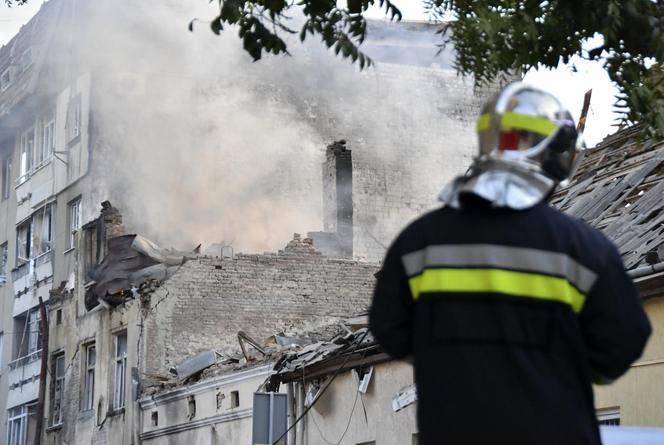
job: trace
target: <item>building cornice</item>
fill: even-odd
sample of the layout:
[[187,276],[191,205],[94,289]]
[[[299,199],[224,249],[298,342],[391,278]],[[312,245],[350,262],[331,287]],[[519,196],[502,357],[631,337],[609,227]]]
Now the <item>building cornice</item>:
[[239,410],[231,413],[222,414],[206,418],[177,425],[167,427],[139,434],[139,439],[144,440],[151,439],[167,435],[171,435],[190,430],[210,425],[222,423],[241,419],[251,417],[253,412],[253,408],[248,408],[243,410]]
[[272,363],[260,366],[248,370],[236,372],[208,379],[190,386],[176,389],[146,398],[139,400],[140,409],[145,409],[154,407],[178,400],[186,398],[191,395],[198,394],[219,386],[233,384],[252,379],[259,376],[267,376],[272,369]]

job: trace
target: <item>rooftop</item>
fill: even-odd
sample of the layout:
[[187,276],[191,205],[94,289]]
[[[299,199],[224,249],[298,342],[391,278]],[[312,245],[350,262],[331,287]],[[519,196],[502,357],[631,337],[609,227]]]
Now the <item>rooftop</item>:
[[571,184],[555,194],[552,204],[570,215],[578,218],[599,229],[617,245],[627,270],[664,262],[664,142],[644,139],[640,126],[633,126],[615,133],[587,152]]

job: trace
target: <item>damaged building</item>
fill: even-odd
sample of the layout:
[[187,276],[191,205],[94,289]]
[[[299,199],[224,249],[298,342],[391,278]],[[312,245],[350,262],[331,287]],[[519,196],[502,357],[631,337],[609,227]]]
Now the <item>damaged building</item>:
[[[327,333],[322,332],[312,337],[317,328],[341,322],[346,314],[365,310],[369,303],[377,266],[352,260],[328,258],[314,249],[312,240],[296,235],[280,252],[261,254],[236,254],[224,257],[211,257],[192,252],[186,253],[161,249],[140,235],[123,234],[118,212],[106,202],[98,219],[85,227],[107,234],[103,240],[105,255],[85,276],[90,278],[73,289],[63,287],[51,294],[51,318],[66,320],[50,328],[49,355],[54,372],[48,380],[45,403],[49,408],[50,427],[46,429],[45,436],[48,443],[140,443],[143,425],[138,400],[147,389],[187,383],[200,372],[197,361],[209,366],[217,363],[250,364],[256,352],[263,353],[262,340],[276,335],[277,340],[299,336],[315,341]],[[234,408],[243,407],[242,415],[231,416],[250,420],[252,391],[236,385],[226,396]],[[198,420],[203,410],[200,399],[192,395],[188,399],[186,418],[190,421]],[[238,433],[232,423],[223,436],[225,441]],[[180,418],[182,413],[174,411],[169,414],[162,413],[162,420]]]
[[[434,29],[428,24],[370,22],[366,49],[381,68],[362,74],[317,49],[306,48],[289,65],[275,59],[259,65],[249,63],[244,53],[229,56],[215,39],[216,58],[238,60],[236,72],[210,63],[210,46],[196,47],[210,33],[194,33],[196,40],[174,39],[169,20],[181,17],[183,31],[190,17],[178,2],[141,3],[129,12],[110,1],[49,0],[9,43],[0,48],[0,232],[0,434],[11,445],[31,443],[37,430],[52,443],[101,442],[138,443],[140,417],[135,400],[150,374],[163,379],[167,369],[202,351],[237,352],[237,331],[261,339],[279,332],[313,332],[322,324],[331,324],[366,307],[377,262],[401,225],[435,203],[436,190],[469,162],[474,141],[473,120],[489,90],[475,90],[472,80],[455,76],[450,48],[436,58]],[[210,256],[156,247],[174,245],[179,249],[222,241]],[[251,292],[261,292],[265,299],[255,311],[245,305]],[[275,251],[289,242],[281,253],[241,255],[237,252]],[[120,216],[110,202],[122,209],[128,232],[121,230]],[[183,278],[189,271],[202,277],[189,282]],[[39,301],[43,301],[48,320],[42,320]],[[262,287],[267,270],[273,287]],[[177,314],[189,320],[183,325],[174,322]],[[288,240],[296,229],[305,236]],[[228,136],[234,128],[242,137]],[[304,228],[289,227],[302,220]],[[226,302],[223,291],[235,296]],[[172,64],[187,57],[190,63]]]

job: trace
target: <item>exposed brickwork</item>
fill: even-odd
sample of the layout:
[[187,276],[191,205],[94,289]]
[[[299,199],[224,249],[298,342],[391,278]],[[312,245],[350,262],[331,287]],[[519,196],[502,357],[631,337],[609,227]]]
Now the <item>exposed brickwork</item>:
[[[262,340],[277,332],[302,332],[322,324],[328,324],[364,310],[368,307],[373,289],[376,264],[327,258],[314,251],[308,240],[297,237],[284,251],[277,254],[247,255],[239,254],[234,259],[203,257],[185,263],[178,272],[151,296],[150,307],[145,313],[145,369],[150,372],[163,373],[177,362],[203,351],[213,349],[220,351],[236,352],[239,348],[236,338],[237,331],[243,330],[256,339]],[[158,348],[150,345],[165,345]]]

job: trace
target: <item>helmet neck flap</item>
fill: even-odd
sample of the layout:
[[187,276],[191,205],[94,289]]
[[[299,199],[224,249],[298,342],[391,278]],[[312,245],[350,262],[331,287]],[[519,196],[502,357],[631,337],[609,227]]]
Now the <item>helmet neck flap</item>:
[[549,177],[537,171],[516,164],[504,162],[497,160],[476,161],[468,175],[458,177],[444,188],[438,198],[447,206],[458,209],[462,208],[464,195],[473,195],[489,202],[492,207],[505,207],[520,210],[532,207],[546,199],[556,186],[557,182]]

